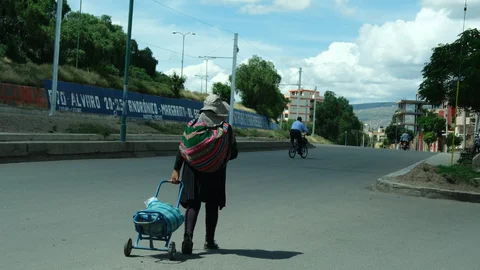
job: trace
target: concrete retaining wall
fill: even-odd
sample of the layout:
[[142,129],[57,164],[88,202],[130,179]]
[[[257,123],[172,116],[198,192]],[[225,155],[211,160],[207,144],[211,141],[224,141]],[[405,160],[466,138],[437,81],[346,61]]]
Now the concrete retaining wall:
[[[61,133],[0,133],[0,142],[12,142],[45,141],[94,141],[120,141],[120,134],[112,134],[104,138],[104,136],[96,134],[83,134]],[[155,134],[127,134],[127,141],[143,141],[147,140],[152,141],[156,140],[161,141],[181,141],[181,135]],[[247,137],[237,137],[237,141],[290,141],[286,139],[281,140],[273,138]]]
[[48,103],[47,99],[46,92],[43,88],[39,88],[33,87],[16,85],[0,83],[0,103],[4,103],[8,105],[17,106],[23,106],[27,105],[42,109],[48,109]]
[[[103,142],[91,141],[89,142],[12,142],[0,143],[0,163],[28,162],[33,161],[61,160],[78,159],[113,158],[167,156],[171,156],[177,154],[179,143],[178,141],[134,141],[122,143],[123,142]],[[247,141],[238,143],[239,152],[267,151],[276,150],[285,150],[286,156],[290,143],[285,141]],[[308,147],[314,148],[313,144]]]

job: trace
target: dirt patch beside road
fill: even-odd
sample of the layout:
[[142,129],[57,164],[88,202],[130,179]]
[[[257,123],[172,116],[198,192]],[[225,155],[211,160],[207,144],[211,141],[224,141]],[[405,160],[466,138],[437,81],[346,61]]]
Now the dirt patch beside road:
[[422,187],[437,188],[449,190],[475,192],[480,193],[480,182],[474,178],[480,178],[480,173],[474,173],[470,166],[457,165],[449,166],[435,166],[425,163],[420,163],[408,173],[394,178],[393,180],[397,182]]

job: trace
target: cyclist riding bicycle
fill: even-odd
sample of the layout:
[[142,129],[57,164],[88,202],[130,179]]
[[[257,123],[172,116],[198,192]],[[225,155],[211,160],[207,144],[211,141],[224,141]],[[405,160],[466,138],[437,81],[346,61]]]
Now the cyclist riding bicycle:
[[298,148],[299,154],[302,154],[303,145],[302,132],[308,133],[308,130],[306,126],[302,123],[302,118],[297,116],[297,120],[292,124],[290,131],[290,138],[292,146],[295,140],[293,139],[297,139],[298,144]]

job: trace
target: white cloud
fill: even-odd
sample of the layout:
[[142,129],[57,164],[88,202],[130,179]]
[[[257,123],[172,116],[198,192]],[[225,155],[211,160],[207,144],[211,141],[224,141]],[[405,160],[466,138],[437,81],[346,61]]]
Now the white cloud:
[[[444,9],[449,11],[452,18],[462,18],[463,20],[464,12],[465,0],[422,0],[422,6],[436,10],[436,11]],[[480,0],[467,0],[467,18],[476,18],[480,17]]]
[[270,13],[277,12],[282,12],[299,11],[304,10],[312,4],[312,0],[294,0],[296,1],[288,0],[272,0],[268,1],[262,0],[221,0],[222,3],[238,4],[242,4],[242,7],[240,9],[241,12],[246,13],[253,15],[257,15]]
[[342,12],[345,16],[350,16],[355,14],[356,9],[349,6],[349,4],[350,0],[335,0],[335,4],[336,8]]
[[[405,97],[414,98],[421,79],[421,70],[431,55],[431,49],[441,43],[453,42],[461,31],[462,21],[452,17],[452,13],[446,8],[434,9],[422,8],[413,21],[407,21],[399,20],[378,25],[365,24],[360,28],[358,37],[355,42],[332,42],[327,50],[320,53],[316,56],[304,59],[300,61],[304,71],[302,78],[302,85],[317,85],[323,94],[326,90],[331,90],[348,98],[354,102],[390,101]],[[296,69],[292,69],[286,76],[285,81],[298,81],[298,73]],[[469,20],[466,27],[480,27],[480,20]],[[293,87],[284,87],[285,90]]]

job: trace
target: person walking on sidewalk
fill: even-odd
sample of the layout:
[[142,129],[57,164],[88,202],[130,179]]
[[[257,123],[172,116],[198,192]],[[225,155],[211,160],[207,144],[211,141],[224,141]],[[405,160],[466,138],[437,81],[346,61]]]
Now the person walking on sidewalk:
[[[205,203],[206,215],[206,232],[204,249],[218,249],[219,247],[215,240],[215,233],[217,225],[219,212],[226,206],[226,166],[229,161],[237,158],[238,153],[237,144],[234,136],[232,127],[229,125],[227,133],[229,136],[227,148],[229,146],[229,158],[221,168],[214,172],[202,172],[194,168],[185,160],[180,151],[177,154],[171,178],[172,183],[179,183],[180,176],[180,171],[183,165],[182,178],[184,188],[180,198],[182,206],[186,209],[185,216],[185,223],[184,240],[182,244],[182,254],[191,254],[193,247],[193,239],[194,231],[202,201]],[[229,105],[221,100],[219,96],[212,94],[205,99],[204,106],[201,110],[197,122],[202,122],[211,127],[218,125],[225,121],[230,109]]]

